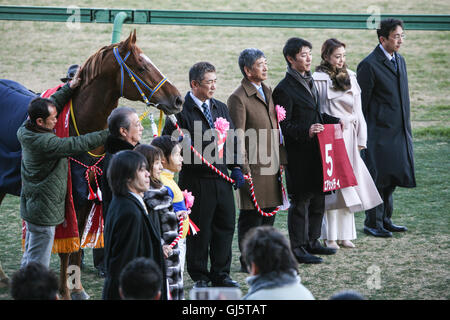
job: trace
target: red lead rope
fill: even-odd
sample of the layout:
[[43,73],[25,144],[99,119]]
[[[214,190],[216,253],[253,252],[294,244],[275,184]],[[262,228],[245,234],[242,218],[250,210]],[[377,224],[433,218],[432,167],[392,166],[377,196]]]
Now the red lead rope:
[[[255,195],[254,189],[254,185],[252,179],[250,175],[244,175],[244,179],[248,181],[250,188],[251,197],[255,207],[260,214],[267,217],[273,216],[280,210],[281,206],[279,206],[271,212],[264,212],[260,207],[257,202]],[[214,166],[209,162],[191,145],[190,148],[195,155],[201,159],[203,163],[204,163],[212,170],[221,177],[230,183],[234,183],[235,181],[223,173]],[[173,115],[169,115],[168,117],[179,131],[180,135],[184,137],[184,135],[176,120],[176,119]],[[282,169],[280,169],[280,175],[282,175]],[[283,191],[284,191],[283,185],[282,187]]]

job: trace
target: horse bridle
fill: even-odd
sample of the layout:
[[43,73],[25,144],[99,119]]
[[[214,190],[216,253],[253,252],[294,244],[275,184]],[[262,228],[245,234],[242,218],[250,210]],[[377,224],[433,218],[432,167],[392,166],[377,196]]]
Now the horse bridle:
[[[127,72],[130,78],[134,84],[141,95],[143,100],[147,106],[153,105],[150,101],[152,97],[163,85],[168,79],[165,77],[152,89],[141,79],[139,77],[136,73],[132,71],[130,67],[127,66],[125,62],[129,56],[131,52],[128,52],[122,60],[122,58],[119,53],[118,47],[113,47],[113,51],[117,61],[121,69],[121,81],[120,96],[123,97],[124,75],[124,67]],[[146,97],[144,93],[140,87],[136,79],[147,89],[150,91],[149,97]]]

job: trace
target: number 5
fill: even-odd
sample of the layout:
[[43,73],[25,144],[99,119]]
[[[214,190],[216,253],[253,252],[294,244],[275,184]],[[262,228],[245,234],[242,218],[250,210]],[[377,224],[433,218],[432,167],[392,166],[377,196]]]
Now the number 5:
[[332,149],[332,144],[325,144],[325,160],[327,164],[330,164],[330,168],[327,168],[327,173],[329,177],[331,177],[333,173],[333,160],[331,156],[329,155],[329,151],[333,150]]

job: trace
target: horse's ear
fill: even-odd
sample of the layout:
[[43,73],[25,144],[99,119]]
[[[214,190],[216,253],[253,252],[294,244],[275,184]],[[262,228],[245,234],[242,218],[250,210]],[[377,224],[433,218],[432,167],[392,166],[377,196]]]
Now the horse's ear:
[[135,43],[136,39],[135,33],[131,32],[129,36],[126,40],[124,40],[120,46],[120,49],[124,51],[129,51],[131,50],[134,43]]

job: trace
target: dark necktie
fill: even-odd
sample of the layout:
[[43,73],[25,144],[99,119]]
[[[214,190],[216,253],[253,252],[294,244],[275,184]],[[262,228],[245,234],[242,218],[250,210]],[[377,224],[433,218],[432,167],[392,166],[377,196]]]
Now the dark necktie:
[[214,128],[214,126],[212,118],[209,107],[206,103],[203,103],[202,106],[203,112],[211,128]]
[[398,69],[396,60],[395,56],[390,60],[394,66],[395,71],[397,72],[397,67]]

